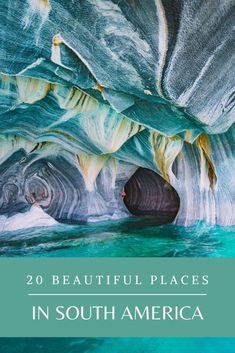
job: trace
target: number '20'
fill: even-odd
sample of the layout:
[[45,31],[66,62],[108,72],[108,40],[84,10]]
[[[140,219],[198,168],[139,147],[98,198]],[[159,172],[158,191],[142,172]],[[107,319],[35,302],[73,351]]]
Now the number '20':
[[43,281],[43,277],[40,275],[32,276],[34,275],[27,275],[26,278],[27,279],[26,282],[27,285],[42,285]]

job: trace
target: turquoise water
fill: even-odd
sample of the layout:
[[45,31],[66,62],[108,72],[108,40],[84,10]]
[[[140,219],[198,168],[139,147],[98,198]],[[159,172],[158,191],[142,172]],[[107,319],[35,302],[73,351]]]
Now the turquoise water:
[[[235,226],[229,227],[210,226],[202,223],[197,224],[191,227],[181,227],[169,225],[155,227],[150,219],[137,219],[133,218],[120,221],[109,221],[79,226],[63,225],[55,227],[30,229],[11,233],[2,233],[0,237],[0,256],[26,256],[69,257],[147,256],[170,257],[235,257]],[[0,343],[0,353],[126,353],[235,353],[235,338],[66,338],[36,338],[32,339],[26,338],[1,338]]]
[[105,338],[107,339],[99,338],[55,338],[36,338],[30,339],[16,338],[0,339],[0,352],[3,353],[235,353],[235,338]]
[[38,228],[19,231],[11,233],[1,233],[0,238],[0,256],[27,256],[68,257],[119,257],[129,256],[186,257],[235,257],[235,226],[229,227],[210,226],[202,223],[199,223],[191,227],[181,227],[172,225],[154,226],[151,219],[141,219],[132,218],[123,220],[94,223],[79,226],[63,225],[47,228]]

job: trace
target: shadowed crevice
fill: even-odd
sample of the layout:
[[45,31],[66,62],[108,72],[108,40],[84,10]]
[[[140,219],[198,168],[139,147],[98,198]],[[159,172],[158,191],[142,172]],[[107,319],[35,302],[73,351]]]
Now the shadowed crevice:
[[153,217],[158,225],[170,223],[174,220],[179,210],[180,200],[176,190],[166,181],[159,175],[153,171],[145,168],[138,168],[138,169],[129,180],[126,184],[124,190],[125,191],[124,202],[128,210],[135,216],[149,216]]

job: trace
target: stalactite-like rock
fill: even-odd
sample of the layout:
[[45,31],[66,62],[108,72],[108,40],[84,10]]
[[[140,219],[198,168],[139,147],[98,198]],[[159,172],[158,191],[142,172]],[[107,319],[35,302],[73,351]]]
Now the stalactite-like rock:
[[[5,1],[1,1],[0,26],[0,216],[0,223],[19,214],[33,215],[30,210],[37,204],[44,212],[57,221],[80,222],[130,215],[122,199],[123,187],[140,166],[158,174],[175,189],[180,199],[180,207],[174,223],[188,225],[200,220],[215,224],[230,225],[235,223],[234,165],[234,116],[234,56],[235,36],[233,22],[235,9],[233,0],[217,1],[178,0],[104,1],[99,0],[79,1],[51,0]],[[152,183],[141,178],[141,203],[136,208],[149,203],[144,191]],[[158,183],[154,183],[156,204],[165,194]],[[171,208],[177,214],[173,197]]]

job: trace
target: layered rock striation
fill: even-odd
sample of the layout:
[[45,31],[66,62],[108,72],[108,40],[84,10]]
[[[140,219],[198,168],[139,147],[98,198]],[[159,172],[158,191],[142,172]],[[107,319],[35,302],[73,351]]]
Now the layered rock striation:
[[30,209],[36,205],[56,221],[73,223],[130,216],[130,214],[155,216],[158,224],[160,218],[183,225],[189,225],[199,220],[213,224],[230,225],[235,223],[234,135],[235,97],[234,85],[235,43],[234,23],[235,7],[233,1],[161,0],[112,1],[94,0],[81,1],[49,0],[1,1],[2,9],[0,16],[0,197],[0,222],[19,213],[31,214]]

